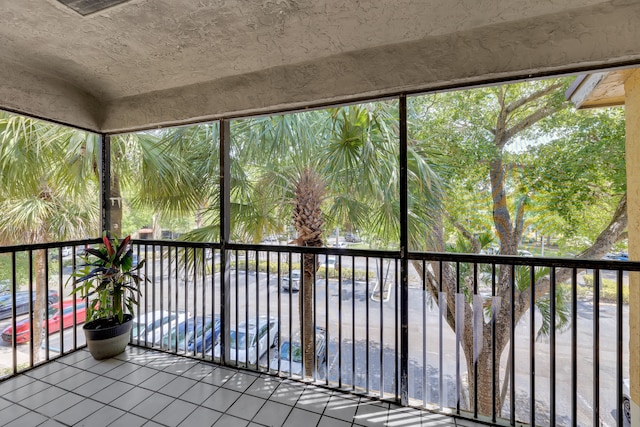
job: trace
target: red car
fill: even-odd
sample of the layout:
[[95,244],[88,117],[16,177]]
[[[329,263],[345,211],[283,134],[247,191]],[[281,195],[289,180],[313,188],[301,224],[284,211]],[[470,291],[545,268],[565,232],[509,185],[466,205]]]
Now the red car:
[[[62,302],[62,313],[60,313],[60,303],[56,303],[49,305],[48,312],[48,327],[49,334],[59,331],[62,327],[64,329],[73,327],[74,323],[74,300],[67,300]],[[27,343],[30,339],[30,335],[31,319],[27,318],[16,323],[16,343]],[[85,322],[86,316],[86,308],[84,300],[76,300],[75,323],[78,324]],[[2,331],[1,337],[4,342],[12,343],[12,334],[13,330],[12,326],[9,326]],[[43,335],[47,324],[43,320]]]

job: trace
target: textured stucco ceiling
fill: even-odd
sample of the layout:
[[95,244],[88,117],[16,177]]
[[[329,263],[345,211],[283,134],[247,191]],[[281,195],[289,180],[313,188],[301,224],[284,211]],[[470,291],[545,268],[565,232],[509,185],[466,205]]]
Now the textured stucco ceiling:
[[0,0],[0,107],[98,131],[113,132],[229,116],[264,112],[408,91],[412,91],[505,78],[632,63],[640,61],[640,2],[629,0],[456,0],[407,0],[363,1],[325,0],[133,0],[84,17],[54,0]]

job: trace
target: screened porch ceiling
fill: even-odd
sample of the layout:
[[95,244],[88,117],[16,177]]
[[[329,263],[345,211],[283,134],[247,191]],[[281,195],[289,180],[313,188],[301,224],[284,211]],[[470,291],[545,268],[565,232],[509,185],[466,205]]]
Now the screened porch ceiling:
[[[107,5],[108,0],[0,0],[0,76],[0,109],[19,112],[94,131],[111,133],[243,115],[266,113],[388,95],[596,69],[621,67],[640,63],[640,2],[629,0],[552,0],[532,2],[528,0],[361,0],[128,0],[91,14],[93,6]],[[84,16],[63,3],[90,12]]]

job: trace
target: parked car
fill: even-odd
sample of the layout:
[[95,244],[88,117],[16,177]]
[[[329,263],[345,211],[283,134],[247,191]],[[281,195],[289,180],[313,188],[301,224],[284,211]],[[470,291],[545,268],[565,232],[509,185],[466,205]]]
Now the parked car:
[[204,333],[198,329],[195,334],[191,335],[188,340],[187,350],[190,352],[202,353],[202,352],[210,354],[214,346],[218,344],[220,335],[220,316],[215,316],[212,323],[205,323]]
[[170,312],[163,310],[158,310],[158,311],[142,313],[133,321],[132,332],[132,339],[134,340],[138,339],[143,342],[145,341],[149,344],[153,344],[155,342],[159,342],[162,338],[162,334],[171,328],[170,322],[174,322],[177,318],[179,323],[187,317],[185,313],[174,312]]
[[301,274],[300,270],[291,270],[291,277],[287,274],[281,278],[281,283],[282,291],[289,291],[290,286],[292,292],[298,292],[300,287]]
[[[230,359],[251,364],[256,364],[259,359],[266,353],[269,347],[274,347],[278,345],[278,323],[276,318],[267,318],[267,316],[261,316],[256,326],[256,319],[250,319],[248,323],[243,322],[238,325],[238,330],[231,330],[229,342],[230,350]],[[214,348],[214,357],[220,357],[220,344],[218,343]],[[271,342],[266,342],[268,337]]]
[[0,280],[0,295],[10,292],[12,287],[11,286],[11,281],[7,279],[4,279]]
[[[171,350],[186,351],[184,350],[193,351],[195,339],[199,339],[201,346],[203,333],[214,329],[214,333],[210,335],[215,340],[219,335],[219,317],[214,320],[210,317],[204,318],[204,329],[203,326],[203,317],[197,317],[195,318],[186,318],[170,329],[163,335],[161,343],[162,347]],[[201,351],[199,349],[195,351]],[[176,346],[177,339],[177,348]]]
[[357,243],[361,242],[361,239],[358,234],[352,233],[347,233],[345,236],[345,240],[346,242]]
[[[302,349],[300,343],[300,336],[298,332],[291,342],[287,341],[283,342],[276,356],[271,359],[268,367],[272,370],[279,370],[285,373],[291,372],[292,374],[301,375],[302,371]],[[326,330],[320,327],[316,327],[316,369],[321,376],[324,371],[327,356],[326,337]]]
[[326,267],[329,269],[335,269],[337,265],[337,260],[333,257],[327,257],[324,262],[322,262],[320,263],[320,267]]
[[[63,329],[69,328],[74,326],[74,319],[76,324],[84,323],[86,318],[86,308],[84,300],[75,300],[75,317],[74,314],[74,300],[66,300],[61,303],[59,302],[49,305],[48,312],[48,319],[43,321],[43,334],[45,333],[47,325],[49,334],[57,332]],[[31,318],[27,318],[16,323],[16,343],[25,343],[30,340]],[[13,330],[12,326],[8,326],[2,332],[1,336],[3,341],[11,343]]]
[[[72,251],[70,247],[62,247],[60,252],[62,253],[62,257],[65,258],[70,257],[72,253]],[[52,259],[58,259],[59,255],[59,249],[57,248],[51,248],[49,252],[51,256]]]
[[519,256],[529,257],[533,257],[533,254],[531,252],[524,250],[519,250],[517,251]]
[[[16,295],[15,316],[26,314],[29,312],[29,291],[17,291]],[[13,300],[11,292],[0,295],[0,319],[4,319],[11,318],[13,314],[12,308],[13,306]],[[55,291],[49,291],[48,300],[48,305],[58,302],[58,293]],[[32,294],[32,304],[35,304],[36,293],[35,290]]]

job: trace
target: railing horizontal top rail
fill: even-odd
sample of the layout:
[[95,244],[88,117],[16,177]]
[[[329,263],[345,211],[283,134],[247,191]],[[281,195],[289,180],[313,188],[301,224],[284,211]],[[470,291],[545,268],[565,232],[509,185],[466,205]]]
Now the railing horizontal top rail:
[[81,246],[99,243],[102,241],[100,238],[94,238],[92,239],[87,239],[57,242],[44,243],[30,244],[14,245],[8,246],[0,246],[0,254],[5,253],[19,252],[31,250],[50,249],[54,249],[71,246]]
[[[532,265],[546,267],[611,270],[616,271],[640,271],[640,262],[611,260],[595,260],[557,257],[526,257],[515,255],[497,255],[410,251],[406,257],[410,260],[414,260],[492,264]],[[230,250],[251,251],[264,251],[284,253],[291,252],[310,254],[323,254],[328,255],[399,259],[401,255],[400,251],[392,250],[380,250],[322,247],[304,247],[292,245],[261,245],[241,243],[227,243],[226,248]],[[0,246],[0,254],[32,250],[49,249],[71,246],[81,246],[94,244],[102,242],[100,238],[94,238],[59,242]],[[195,248],[222,249],[222,244],[218,242],[194,242],[188,241],[135,239],[131,242],[138,245],[176,247],[183,247],[187,246]]]
[[530,265],[546,267],[588,269],[636,271],[640,271],[640,262],[628,261],[579,259],[573,258],[545,257],[538,257],[511,255],[462,254],[458,253],[422,252],[410,252],[407,257],[411,260],[476,263],[481,264]]

